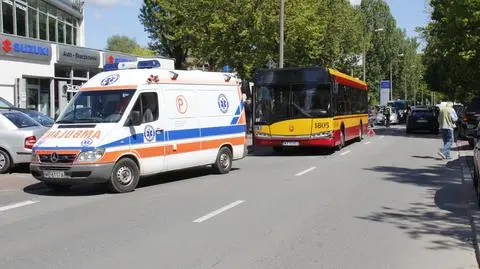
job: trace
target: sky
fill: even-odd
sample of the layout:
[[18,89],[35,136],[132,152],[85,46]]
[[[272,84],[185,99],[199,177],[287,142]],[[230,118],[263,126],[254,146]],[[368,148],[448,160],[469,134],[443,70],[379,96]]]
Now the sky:
[[[148,36],[138,18],[139,11],[143,1],[141,0],[86,0],[85,9],[85,21],[86,43],[87,47],[99,49],[105,49],[107,40],[109,36],[117,34],[124,35],[134,38],[140,45],[145,46],[148,44]],[[385,0],[390,7],[392,13],[397,22],[397,27],[405,29],[409,37],[419,36],[415,31],[415,27],[424,26],[428,22],[429,16],[426,12],[426,8],[428,7],[427,0]],[[357,4],[362,0],[350,0],[351,4]]]

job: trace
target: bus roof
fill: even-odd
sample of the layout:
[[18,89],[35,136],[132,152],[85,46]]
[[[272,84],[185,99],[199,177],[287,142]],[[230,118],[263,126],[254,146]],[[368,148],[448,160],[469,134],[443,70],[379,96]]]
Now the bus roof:
[[368,87],[366,83],[362,81],[332,68],[310,67],[304,68],[293,68],[271,69],[263,69],[256,72],[254,79],[255,84],[266,85],[272,84],[283,85],[293,83],[299,83],[312,82],[320,84],[329,84],[335,81],[340,84],[357,88],[364,90],[367,90]]

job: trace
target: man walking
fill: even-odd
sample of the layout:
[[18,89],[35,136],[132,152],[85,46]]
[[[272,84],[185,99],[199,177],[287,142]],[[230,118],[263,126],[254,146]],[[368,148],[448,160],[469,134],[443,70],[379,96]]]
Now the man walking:
[[455,123],[458,118],[454,109],[453,108],[453,102],[448,102],[442,109],[441,107],[438,118],[439,123],[439,127],[441,131],[443,140],[444,146],[438,153],[442,158],[448,160],[452,159],[450,153],[451,147],[454,140],[453,131],[455,127]]

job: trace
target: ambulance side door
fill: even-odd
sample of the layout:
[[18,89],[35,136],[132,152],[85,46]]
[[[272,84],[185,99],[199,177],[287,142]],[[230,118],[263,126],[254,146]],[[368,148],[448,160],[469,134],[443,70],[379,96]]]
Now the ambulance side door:
[[164,170],[165,166],[165,149],[164,145],[165,139],[165,123],[162,106],[161,91],[147,90],[141,92],[138,96],[130,113],[130,147],[131,151],[136,153],[139,158],[141,175],[155,174]]

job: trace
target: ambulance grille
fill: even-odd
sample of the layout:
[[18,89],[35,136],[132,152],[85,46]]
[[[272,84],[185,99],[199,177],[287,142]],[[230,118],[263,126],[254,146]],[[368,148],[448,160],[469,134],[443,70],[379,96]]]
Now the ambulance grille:
[[39,157],[40,162],[43,163],[73,163],[76,157],[76,154],[58,154],[56,160],[52,161],[52,154],[40,154]]

